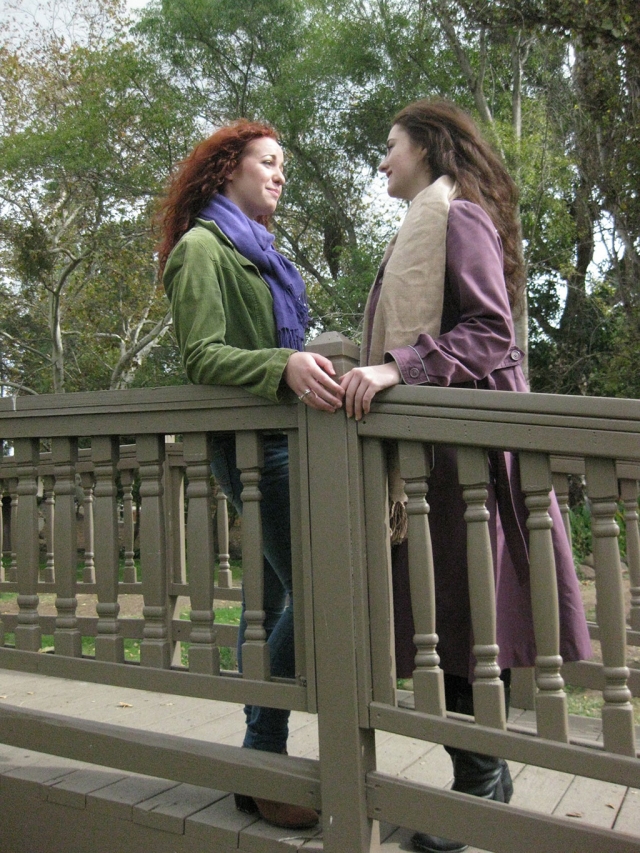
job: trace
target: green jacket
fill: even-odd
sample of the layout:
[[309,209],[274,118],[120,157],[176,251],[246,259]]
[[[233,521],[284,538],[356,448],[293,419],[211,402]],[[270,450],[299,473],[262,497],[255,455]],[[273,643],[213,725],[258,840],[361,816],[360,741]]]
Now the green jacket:
[[188,378],[195,384],[237,385],[275,402],[286,400],[289,393],[282,377],[287,361],[294,350],[278,347],[271,292],[255,266],[238,252],[230,241],[213,222],[197,220],[195,225],[184,235],[171,252],[163,276],[164,287],[171,303],[175,332]]

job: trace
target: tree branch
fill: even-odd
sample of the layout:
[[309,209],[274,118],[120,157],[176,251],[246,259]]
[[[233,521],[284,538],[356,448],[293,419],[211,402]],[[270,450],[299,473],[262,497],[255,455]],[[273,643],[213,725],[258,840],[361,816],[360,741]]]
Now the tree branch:
[[306,253],[299,245],[299,241],[295,238],[280,224],[276,223],[276,231],[284,235],[291,246],[295,255],[298,265],[314,277],[319,285],[331,298],[336,303],[344,310],[350,311],[351,307],[347,301],[336,293],[333,287],[327,283],[327,279],[320,272],[315,266]]
[[116,388],[127,366],[132,363],[137,356],[146,349],[151,347],[159,338],[163,336],[171,325],[172,320],[170,311],[168,311],[163,318],[156,323],[154,327],[120,358],[113,370],[110,381],[110,389]]
[[340,200],[326,179],[321,168],[315,160],[308,154],[293,140],[287,140],[289,148],[303,164],[310,168],[316,180],[317,185],[329,204],[347,233],[351,246],[357,246],[358,242],[353,223],[342,208]]
[[38,395],[38,392],[34,390],[23,384],[14,382],[4,379],[0,379],[0,386],[7,386],[18,390],[22,390],[32,395]]
[[[483,121],[493,127],[494,119],[484,94],[483,87],[484,70],[486,65],[486,47],[484,26],[481,31],[481,59],[480,72],[477,76],[473,70],[466,51],[458,35],[452,18],[447,0],[434,0],[434,7],[449,42],[453,50],[473,96],[478,111]],[[500,146],[500,152],[504,159],[504,153]],[[496,137],[495,142],[500,143]]]
[[50,357],[36,348],[25,343],[25,342],[14,337],[4,330],[0,330],[0,335],[15,344],[19,348],[23,349],[32,353],[49,362],[50,362]]

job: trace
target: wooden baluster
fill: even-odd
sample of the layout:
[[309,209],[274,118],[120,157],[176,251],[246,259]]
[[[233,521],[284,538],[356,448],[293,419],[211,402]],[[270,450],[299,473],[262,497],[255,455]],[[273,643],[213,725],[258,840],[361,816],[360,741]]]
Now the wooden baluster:
[[215,489],[217,534],[218,542],[218,586],[223,589],[230,589],[233,585],[232,573],[230,565],[229,542],[229,529],[228,506],[226,497],[221,488],[217,485]]
[[436,648],[437,642],[435,608],[435,588],[432,547],[428,519],[429,507],[425,498],[430,467],[429,458],[431,448],[416,442],[399,442],[400,473],[404,480],[407,497],[408,533],[408,551],[411,599],[415,630],[414,640],[417,650],[413,680],[416,710],[441,716],[445,714],[444,681]]
[[40,581],[47,583],[53,583],[55,580],[55,535],[54,531],[55,525],[55,510],[54,477],[46,474],[43,478],[43,496],[44,518],[45,523],[44,529],[46,548],[46,561],[45,566],[40,572]]
[[[5,490],[5,482],[0,479],[0,582],[4,582],[6,578],[5,576],[4,555],[4,524],[3,501]],[[5,642],[4,627],[0,613],[0,647],[4,646]],[[3,444],[0,440],[0,461],[3,453]]]
[[205,433],[186,433],[183,439],[183,451],[188,483],[187,491],[188,507],[187,538],[187,558],[189,562],[188,574],[191,605],[191,630],[189,654],[189,669],[195,673],[220,674],[220,654],[216,642],[216,633],[213,610],[215,553],[213,537],[211,473],[210,464],[210,443]]
[[397,686],[395,656],[393,595],[389,519],[388,476],[384,443],[377,439],[365,439],[362,443],[364,487],[366,546],[370,612],[369,629],[372,660],[372,684],[374,701],[393,705],[397,703]]
[[496,640],[496,601],[494,571],[489,526],[489,512],[486,507],[488,495],[489,473],[486,451],[478,448],[465,447],[457,449],[457,460],[459,481],[463,489],[463,499],[467,507],[464,516],[467,526],[467,555],[469,590],[474,641],[473,653],[476,658],[473,687],[474,715],[479,724],[504,729],[506,725],[504,687],[500,677],[500,667],[497,660],[499,650]]
[[[171,584],[186,584],[187,580],[186,566],[185,495],[185,469],[182,445],[175,442],[175,436],[165,436],[165,455],[163,480],[165,519],[165,538],[168,577]],[[169,594],[168,601],[168,624],[172,624],[174,618],[179,620],[178,596]],[[182,645],[179,640],[172,644],[172,665],[182,666]]]
[[[0,480],[0,582],[4,582],[7,578],[6,577],[4,559],[5,555],[4,518],[4,505],[3,501],[6,491],[6,483],[2,480]],[[0,458],[1,460],[2,445],[0,442]]]
[[141,506],[140,527],[140,557],[144,600],[143,615],[145,621],[141,646],[141,665],[159,668],[170,668],[173,650],[169,630],[171,616],[168,599],[166,545],[164,525],[165,518],[162,481],[165,453],[164,436],[152,435],[137,436],[136,445],[136,455],[139,466]]
[[[2,499],[4,495],[4,482],[0,480],[0,582],[5,582],[4,551],[4,519],[2,510],[3,506]],[[0,648],[5,645],[5,637],[4,624],[2,620],[2,615],[0,612]]]
[[556,495],[565,530],[570,544],[572,541],[571,518],[569,503],[569,486],[568,475],[564,472],[552,472],[552,479],[553,488]]
[[15,632],[16,648],[31,651],[39,651],[41,644],[41,629],[39,623],[38,609],[39,599],[37,592],[39,565],[38,513],[37,502],[37,467],[39,463],[39,439],[24,438],[14,440],[14,450],[17,478],[17,504],[16,525],[11,534],[15,533],[15,547],[18,591],[17,602],[19,610]]
[[135,560],[134,535],[133,500],[133,492],[134,472],[129,468],[122,468],[120,471],[120,476],[123,493],[123,533],[124,555],[124,572],[123,579],[124,583],[135,583],[137,580]]
[[605,749],[611,752],[635,756],[636,751],[633,712],[631,693],[628,687],[629,670],[626,664],[626,627],[623,585],[618,543],[619,528],[615,520],[618,495],[618,485],[614,460],[591,458],[586,458],[587,492],[591,501],[593,551],[596,580],[597,608],[597,621],[599,625],[605,687],[603,693],[602,723]]
[[56,501],[53,537],[56,544],[56,587],[57,595],[55,603],[57,612],[54,635],[54,653],[79,658],[82,654],[82,641],[76,611],[77,538],[75,500],[75,469],[78,453],[77,438],[61,438],[52,439],[52,458],[54,470]]
[[529,515],[526,523],[529,533],[530,577],[534,629],[537,649],[536,664],[536,680],[538,692],[535,698],[538,734],[543,737],[562,742],[568,742],[568,722],[567,699],[561,674],[562,659],[559,652],[560,625],[555,560],[551,530],[554,522],[548,512],[551,502],[552,481],[548,457],[544,454],[523,452],[519,455],[522,484]]
[[620,496],[624,504],[625,509],[627,566],[629,570],[631,603],[630,604],[630,628],[635,631],[640,631],[640,540],[638,502],[638,479],[621,479],[620,484]]
[[96,578],[95,567],[94,510],[94,472],[89,470],[85,470],[80,473],[80,479],[83,492],[83,503],[84,513],[83,520],[84,554],[83,583],[95,583]]
[[256,432],[239,432],[236,436],[237,465],[241,472],[243,511],[242,555],[246,629],[242,649],[243,674],[245,678],[263,680],[269,677],[270,666],[269,649],[264,626],[263,591],[264,587],[262,529],[260,509],[261,494],[259,488],[263,458],[262,441]]
[[165,477],[164,484],[167,540],[166,541],[169,576],[173,583],[186,583],[186,566],[185,511],[184,488],[185,472],[181,446],[176,444],[171,436],[172,441],[165,440],[166,456],[164,466]]
[[17,477],[11,477],[8,482],[8,488],[11,502],[10,509],[10,522],[9,526],[10,534],[10,552],[9,550],[10,563],[8,575],[9,575],[9,581],[16,583],[17,579],[17,559],[16,548],[18,505],[19,501],[18,490],[18,481]]
[[93,511],[95,534],[100,546],[95,553],[94,566],[98,601],[96,606],[98,618],[95,652],[96,659],[118,663],[124,661],[124,641],[120,633],[118,594],[119,566],[119,543],[118,538],[116,470],[119,451],[118,438],[107,436],[94,436],[91,443],[91,458],[94,470]]

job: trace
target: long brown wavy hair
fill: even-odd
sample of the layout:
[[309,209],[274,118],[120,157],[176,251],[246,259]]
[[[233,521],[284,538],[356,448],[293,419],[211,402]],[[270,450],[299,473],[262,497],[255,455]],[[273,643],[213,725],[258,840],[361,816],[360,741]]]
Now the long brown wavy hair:
[[518,211],[518,189],[499,157],[483,137],[476,124],[466,112],[448,101],[423,99],[410,104],[398,112],[392,123],[402,126],[414,143],[425,149],[425,159],[434,180],[446,174],[456,181],[460,197],[480,205],[490,217],[502,241],[506,287],[512,309],[521,308],[525,282],[525,276]]
[[[159,260],[158,274],[161,279],[170,252],[180,239],[193,225],[199,213],[215,194],[220,191],[228,178],[238,165],[247,147],[253,140],[268,137],[278,141],[278,135],[275,130],[266,124],[240,119],[229,126],[225,126],[198,144],[180,164],[170,179],[164,197],[160,199],[155,219],[160,238],[156,248]],[[257,219],[264,225],[268,226],[269,216]]]

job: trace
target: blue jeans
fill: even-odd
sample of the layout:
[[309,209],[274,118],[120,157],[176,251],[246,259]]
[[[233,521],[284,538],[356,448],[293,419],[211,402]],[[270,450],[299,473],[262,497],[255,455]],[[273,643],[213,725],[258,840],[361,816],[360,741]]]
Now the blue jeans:
[[[295,674],[292,585],[288,445],[286,435],[266,435],[263,440],[264,462],[259,488],[262,495],[261,508],[264,560],[264,585],[263,608],[265,612],[265,629],[270,652],[271,676],[293,678]],[[264,751],[285,752],[290,711],[256,706],[245,706],[247,729],[243,746]],[[215,436],[211,467],[216,481],[238,512],[242,515],[242,509],[240,472],[236,465],[235,437],[232,433]],[[244,594],[238,642],[238,666],[242,672],[242,647],[246,625],[244,617]]]

